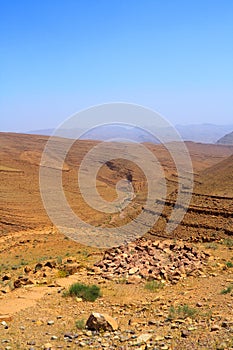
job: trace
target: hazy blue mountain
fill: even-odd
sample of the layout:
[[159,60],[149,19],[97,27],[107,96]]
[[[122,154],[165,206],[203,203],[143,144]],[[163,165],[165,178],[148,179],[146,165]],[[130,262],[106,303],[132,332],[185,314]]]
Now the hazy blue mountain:
[[233,129],[233,124],[231,125],[224,125],[204,124],[196,124],[192,125],[177,125],[176,128],[184,140],[185,140],[204,143],[216,143],[218,139],[219,139],[227,133],[231,132]]
[[[80,129],[76,128],[72,129],[62,129],[56,135],[69,138],[77,138],[85,140],[85,139],[92,140],[101,140],[106,141],[117,140],[121,141],[122,140],[126,140],[137,142],[147,142],[158,143],[158,140],[152,135],[145,130],[137,127],[130,127],[122,125],[117,125],[111,124],[113,125],[104,125],[96,127],[87,131]],[[32,134],[52,135],[54,131],[53,129],[47,129],[43,130],[30,131],[29,133]]]
[[50,128],[52,129],[43,129],[35,130],[27,131],[26,133],[30,134],[43,135],[48,136],[52,135],[52,134],[54,130],[55,129]]
[[[86,132],[83,130],[78,128],[70,129],[62,129],[59,134],[60,136],[70,138],[76,138],[94,140],[102,140],[121,139],[132,140],[136,142],[146,142],[159,143],[158,139],[149,133],[147,131],[137,127],[132,127],[116,124],[117,125],[112,124],[110,125],[105,125],[96,127]],[[225,135],[232,132],[233,128],[233,124],[231,125],[198,124],[194,124],[192,125],[176,125],[176,130],[184,141],[189,141],[205,143],[215,143]],[[169,128],[157,129],[155,125],[150,127],[155,136],[163,135],[167,141],[173,141],[173,136],[172,129]],[[55,129],[43,129],[28,132],[31,134],[52,135]]]

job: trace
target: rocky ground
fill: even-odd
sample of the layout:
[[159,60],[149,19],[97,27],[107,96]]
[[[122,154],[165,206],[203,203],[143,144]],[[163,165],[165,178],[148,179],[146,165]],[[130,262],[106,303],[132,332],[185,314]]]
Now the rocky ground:
[[[233,349],[233,246],[232,167],[232,147],[227,146],[187,143],[193,165],[195,185],[190,205],[183,220],[170,237],[164,229],[175,203],[178,180],[175,167],[165,148],[160,145],[147,145],[163,166],[167,183],[167,198],[157,199],[165,206],[157,223],[148,233],[147,240],[141,239],[128,245],[106,251],[91,248],[72,241],[55,230],[49,220],[41,200],[38,177],[41,154],[48,138],[41,136],[0,133],[2,147],[0,154],[2,164],[0,168],[1,183],[0,232],[0,350],[73,349],[145,349],[170,350],[195,349],[226,350]],[[91,141],[80,141],[69,151],[63,171],[63,184],[67,200],[74,211],[82,220],[94,226],[113,227],[122,225],[143,209],[145,179],[137,168],[118,161],[110,162],[101,167],[97,180],[97,189],[106,201],[114,200],[116,182],[123,177],[130,178],[137,195],[133,204],[124,214],[105,215],[88,207],[83,201],[77,188],[77,169],[83,157],[96,143]],[[102,295],[93,302],[66,295],[69,287],[75,282],[99,286]],[[209,171],[214,180],[214,193],[206,186],[209,182]],[[90,315],[97,318],[98,330],[89,323]],[[53,191],[53,175],[48,188]],[[56,162],[51,158],[51,165],[56,170]],[[226,193],[222,189],[222,183],[227,184]],[[58,141],[58,148],[63,140]]]
[[[61,244],[67,244],[67,250],[63,250],[63,256],[56,257],[51,255],[56,251],[51,249],[49,259],[30,261],[29,257],[26,265],[11,265],[11,261],[1,269],[0,324],[0,349],[100,349],[219,349],[233,349],[233,295],[232,240],[200,244],[166,241],[146,241],[142,239],[127,246],[109,250],[105,253],[98,251],[90,251],[80,255],[77,245],[66,240],[59,234],[56,238],[58,249]],[[64,295],[64,293],[73,282],[98,285],[101,290],[101,297],[92,302]],[[114,327],[107,330],[96,331],[85,327],[87,321],[92,312],[109,315],[115,320]],[[31,239],[24,234],[24,250],[30,255]],[[14,257],[20,248],[15,237],[15,243],[11,248]],[[48,237],[55,238],[51,235],[44,236],[40,233],[41,243],[46,236],[47,248],[50,241]],[[43,244],[37,243],[39,255],[43,249]],[[145,261],[150,261],[150,268],[146,267]]]
[[200,276],[204,274],[204,267],[209,254],[205,252],[198,251],[193,245],[182,242],[184,241],[168,240],[153,240],[142,238],[126,245],[111,249],[106,251],[103,258],[100,262],[96,263],[94,268],[95,274],[99,274],[103,277],[112,280],[118,280],[122,278],[126,280],[126,282],[133,283],[139,282],[143,279],[148,280],[156,280],[161,281],[162,284],[167,282],[176,283],[181,279],[191,275],[194,276]]

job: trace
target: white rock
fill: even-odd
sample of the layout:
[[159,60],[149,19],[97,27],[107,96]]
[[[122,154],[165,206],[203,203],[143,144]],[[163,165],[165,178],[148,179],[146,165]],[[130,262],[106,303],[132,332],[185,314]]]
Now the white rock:
[[114,331],[118,329],[118,325],[116,320],[110,316],[106,314],[102,314],[94,312],[92,312],[88,319],[86,323],[87,328],[91,330],[97,330],[110,331]]
[[133,275],[134,274],[139,270],[138,267],[131,267],[133,268],[129,269],[129,273],[128,271],[129,275]]
[[141,334],[137,339],[137,342],[138,344],[145,343],[152,338],[152,334],[147,333],[143,333],[145,334]]

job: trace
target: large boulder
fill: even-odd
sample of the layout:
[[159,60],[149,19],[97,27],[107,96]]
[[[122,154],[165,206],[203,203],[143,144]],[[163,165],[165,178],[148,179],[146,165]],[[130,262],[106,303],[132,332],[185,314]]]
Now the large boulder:
[[92,312],[88,319],[86,323],[86,327],[91,330],[101,331],[99,330],[106,331],[114,331],[118,329],[118,324],[116,320],[110,316],[106,314],[101,314],[96,312]]

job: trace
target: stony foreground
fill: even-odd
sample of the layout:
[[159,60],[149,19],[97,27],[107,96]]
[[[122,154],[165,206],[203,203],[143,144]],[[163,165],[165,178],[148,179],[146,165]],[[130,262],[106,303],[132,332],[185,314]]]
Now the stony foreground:
[[[0,350],[73,349],[143,349],[171,350],[196,349],[233,349],[233,290],[232,245],[223,242],[199,245],[168,240],[151,242],[142,239],[126,246],[108,250],[101,256],[86,255],[81,263],[79,255],[59,258],[51,257],[51,259],[12,269],[1,270],[2,283],[0,298]],[[64,297],[64,292],[74,282],[99,285],[102,295],[94,302],[86,302],[79,298]],[[112,328],[96,330],[87,322],[93,312],[107,315],[113,319]]]

